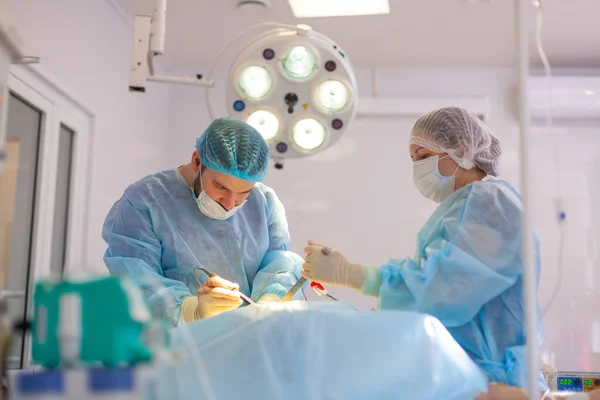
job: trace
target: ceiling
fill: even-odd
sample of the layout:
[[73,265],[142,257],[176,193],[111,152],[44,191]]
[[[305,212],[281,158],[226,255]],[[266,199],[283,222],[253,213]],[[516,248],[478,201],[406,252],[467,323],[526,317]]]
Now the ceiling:
[[[484,0],[475,4],[466,0],[390,0],[391,15],[378,16],[295,19],[286,0],[273,0],[270,8],[235,9],[233,0],[171,0],[168,5],[166,50],[163,65],[168,68],[206,68],[229,39],[244,28],[260,21],[274,21],[294,24],[305,23],[336,41],[344,49],[355,66],[469,67],[508,67],[514,65],[514,0]],[[544,47],[553,67],[570,68],[600,68],[600,0],[545,0]],[[135,14],[150,14],[153,0],[117,0],[132,19]],[[531,61],[534,66],[540,65],[533,40],[534,35],[535,9],[531,6]]]

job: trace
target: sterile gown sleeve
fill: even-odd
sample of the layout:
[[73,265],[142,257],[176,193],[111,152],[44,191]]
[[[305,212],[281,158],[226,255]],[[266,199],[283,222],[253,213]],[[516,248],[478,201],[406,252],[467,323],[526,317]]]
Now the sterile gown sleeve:
[[122,197],[111,209],[105,221],[103,228],[103,238],[108,245],[104,258],[105,263],[112,275],[130,277],[144,289],[149,304],[152,310],[165,317],[174,325],[181,324],[181,305],[184,299],[193,295],[185,284],[165,277],[161,265],[161,258],[162,248],[161,243],[154,232],[149,210],[143,207],[137,207],[126,197]]
[[365,281],[361,291],[366,294],[380,297],[380,307],[384,309],[407,310],[422,312],[435,316],[447,327],[461,326],[471,320],[483,305],[514,285],[523,270],[521,223],[521,202],[516,196],[494,184],[476,184],[467,190],[467,195],[455,194],[439,207],[419,233],[417,254],[415,258],[393,259],[379,269],[364,267]]
[[[254,300],[259,300],[264,294],[272,294],[282,297],[286,294],[289,289],[293,286],[300,276],[300,271],[303,260],[300,256],[288,250],[290,243],[290,236],[284,206],[273,191],[270,189],[265,192],[269,238],[269,245],[266,253],[260,265],[257,273],[253,281],[252,290],[252,295]],[[272,274],[279,271],[289,271],[289,273],[273,275]],[[260,293],[260,297],[256,295]]]

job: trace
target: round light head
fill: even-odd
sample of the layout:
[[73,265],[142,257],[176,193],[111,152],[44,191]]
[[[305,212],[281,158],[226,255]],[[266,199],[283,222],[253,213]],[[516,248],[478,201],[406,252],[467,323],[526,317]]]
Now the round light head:
[[255,128],[268,143],[272,159],[279,160],[309,157],[323,151],[336,144],[351,125],[357,106],[357,85],[349,58],[341,48],[327,37],[306,27],[279,28],[258,34],[249,40],[229,69],[225,103],[230,117],[242,119]]
[[331,114],[342,111],[348,104],[351,98],[351,94],[349,89],[345,84],[338,80],[327,80],[318,85],[315,92],[315,99],[319,107],[326,113]]
[[279,131],[280,124],[279,120],[275,114],[269,111],[263,110],[257,110],[248,115],[245,121],[247,123],[253,127],[261,134],[265,141],[269,141],[276,137]]
[[303,150],[310,151],[319,147],[324,143],[326,130],[324,126],[318,121],[312,118],[306,118],[298,121],[293,127],[292,137],[295,144]]
[[258,66],[250,66],[243,69],[238,76],[238,86],[242,94],[251,99],[256,100],[264,98],[270,91],[272,87],[272,80],[271,75],[266,68]]
[[303,46],[292,46],[284,55],[282,61],[283,72],[290,78],[300,80],[310,77],[317,68],[317,57],[314,52],[307,47]]

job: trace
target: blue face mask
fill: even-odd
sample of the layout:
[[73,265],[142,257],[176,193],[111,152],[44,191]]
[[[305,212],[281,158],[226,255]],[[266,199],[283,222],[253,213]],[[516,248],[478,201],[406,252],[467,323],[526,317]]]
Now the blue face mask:
[[440,160],[449,157],[447,156],[440,159],[438,155],[423,160],[417,161],[413,163],[413,176],[415,185],[423,196],[439,204],[455,191],[455,175],[459,168],[458,165],[453,175],[448,177],[442,176],[439,171],[438,164]]
[[[203,189],[202,179],[200,177],[201,188],[201,192],[197,199],[196,199],[199,210],[206,216],[209,218],[217,220],[226,220],[234,215],[242,208],[246,201],[234,207],[230,210],[226,210],[217,202],[208,196],[208,195]],[[194,188],[191,188],[192,193],[195,195]]]

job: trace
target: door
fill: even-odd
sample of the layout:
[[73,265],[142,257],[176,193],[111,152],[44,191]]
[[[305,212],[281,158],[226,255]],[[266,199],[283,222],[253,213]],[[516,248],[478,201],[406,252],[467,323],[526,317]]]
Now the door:
[[[6,124],[8,163],[0,175],[0,289],[4,294],[9,293],[9,313],[14,321],[32,320],[34,284],[49,278],[59,278],[84,267],[85,243],[81,238],[86,234],[87,185],[89,174],[89,160],[91,137],[93,130],[94,113],[80,103],[42,69],[25,66],[15,66],[11,68],[8,84],[9,91]],[[33,366],[31,355],[31,335],[13,339],[6,364],[8,368],[27,368]]]
[[[44,113],[15,94],[11,93],[8,106],[6,148],[8,155],[4,173],[0,177],[0,251],[1,289],[9,293],[9,310],[12,321],[21,321],[30,318],[29,307],[33,285],[32,258],[34,243],[36,213],[38,197],[43,195],[37,190],[43,168],[39,161],[42,153]],[[73,147],[75,131],[62,123],[57,131],[58,153],[57,157],[50,258],[49,263],[50,275],[59,278],[64,274],[67,246]],[[9,369],[22,368],[24,364],[26,348],[23,337],[15,337],[8,354],[7,365]]]
[[[14,321],[26,319],[26,301],[28,292],[32,249],[37,177],[41,138],[42,112],[13,94],[10,94],[9,101],[7,123],[7,137],[6,148],[8,156],[4,172],[0,177],[0,254],[1,284],[2,290],[10,290],[9,310],[11,317]],[[9,351],[7,363],[9,368],[18,368],[22,367],[23,351],[23,338],[16,338]]]

